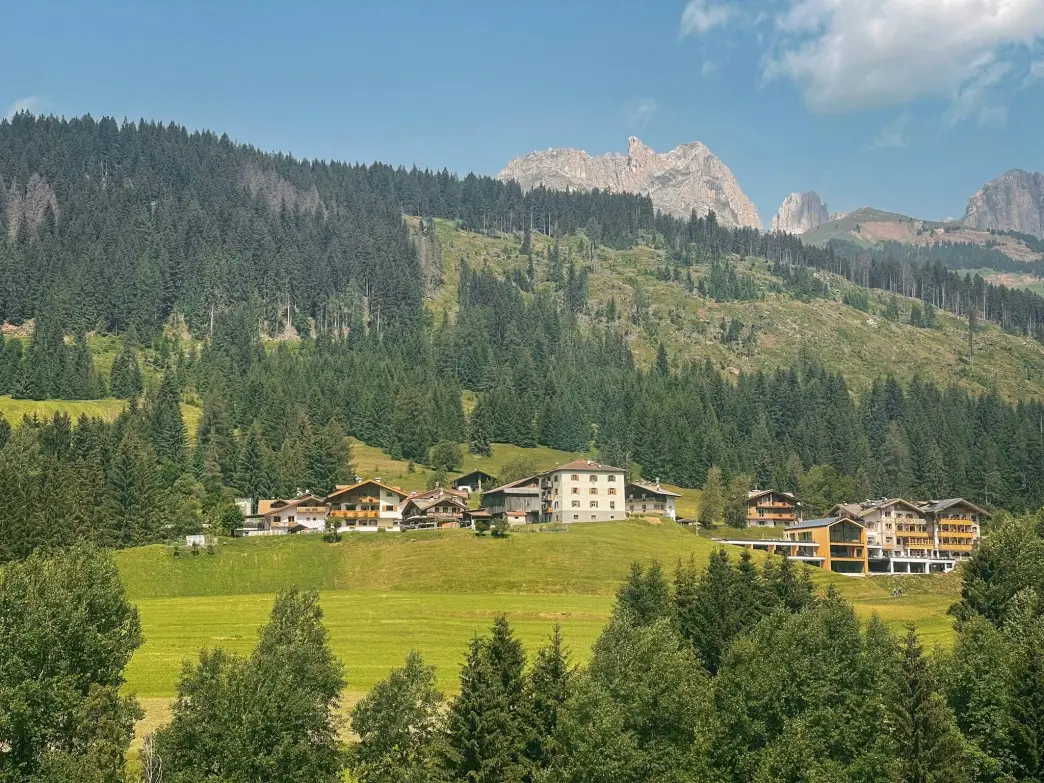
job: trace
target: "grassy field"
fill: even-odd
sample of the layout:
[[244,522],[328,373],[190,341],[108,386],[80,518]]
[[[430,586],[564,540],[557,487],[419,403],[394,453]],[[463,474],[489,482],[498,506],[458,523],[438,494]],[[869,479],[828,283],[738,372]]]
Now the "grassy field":
[[[1044,352],[1035,340],[1006,334],[993,325],[982,325],[976,337],[975,359],[967,361],[967,326],[964,320],[940,312],[938,329],[919,329],[904,323],[912,302],[902,298],[903,322],[894,323],[882,317],[888,297],[881,291],[869,291],[871,313],[862,312],[840,302],[841,290],[851,285],[837,278],[830,278],[837,299],[802,302],[786,294],[769,293],[759,301],[717,302],[688,293],[680,284],[661,281],[655,275],[664,265],[664,252],[648,246],[625,251],[599,248],[591,265],[588,306],[581,320],[596,325],[599,311],[613,298],[621,316],[617,325],[640,363],[651,363],[662,340],[674,366],[709,359],[726,374],[791,367],[802,353],[818,359],[828,367],[843,374],[853,390],[861,390],[888,373],[906,382],[917,376],[944,386],[954,382],[977,393],[995,389],[1007,399],[1044,398]],[[528,260],[519,253],[519,238],[486,236],[458,230],[449,222],[437,221],[437,232],[442,254],[442,285],[429,291],[427,304],[436,317],[456,311],[456,287],[461,263],[465,258],[474,268],[486,265],[504,274],[527,268]],[[757,337],[754,347],[723,344],[720,323],[738,318]],[[548,238],[537,234],[533,239],[537,287],[550,290],[546,282]],[[771,289],[776,282],[763,259],[751,258],[737,265]],[[648,312],[640,327],[631,320],[638,289],[648,303]],[[576,253],[575,238],[566,238],[562,247]],[[707,270],[695,265],[691,272],[697,281]]]
[[[346,666],[351,693],[364,692],[415,647],[437,666],[442,686],[452,689],[468,639],[486,630],[498,613],[506,613],[531,651],[541,644],[557,621],[577,660],[583,661],[610,612],[616,590],[632,562],[659,560],[669,569],[681,558],[703,562],[716,544],[674,523],[631,522],[575,525],[563,533],[518,532],[503,540],[476,536],[468,531],[426,531],[402,534],[357,534],[331,545],[314,536],[222,541],[215,555],[173,557],[168,547],[156,546],[119,552],[116,559],[130,595],[140,609],[146,640],[128,669],[128,689],[148,699],[170,698],[182,660],[194,657],[199,648],[219,646],[246,652],[252,646],[277,590],[291,586],[320,589],[333,648]],[[948,643],[951,623],[945,613],[959,587],[955,577],[851,579],[813,570],[817,586],[835,585],[865,617],[876,611],[897,629],[909,622],[917,623],[928,645]],[[898,582],[905,586],[904,596],[893,599],[890,589]]]
[[[74,423],[82,414],[92,418],[99,418],[111,422],[122,412],[126,404],[126,400],[115,398],[106,398],[95,400],[35,400],[15,399],[9,396],[0,396],[0,413],[12,426],[16,426],[26,416],[36,416],[41,420],[49,418],[56,413],[66,413]],[[203,411],[199,407],[181,403],[182,415],[189,439],[193,440]]]

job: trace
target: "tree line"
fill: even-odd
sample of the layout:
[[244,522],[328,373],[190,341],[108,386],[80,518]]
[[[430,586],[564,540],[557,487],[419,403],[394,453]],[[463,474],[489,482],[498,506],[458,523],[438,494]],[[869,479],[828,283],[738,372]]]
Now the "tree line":
[[[346,769],[361,783],[675,783],[679,781],[878,781],[885,783],[1040,781],[1044,772],[1044,605],[1037,591],[1044,580],[1044,517],[1005,518],[963,571],[962,597],[953,607],[955,646],[927,652],[914,627],[896,637],[875,614],[865,623],[837,592],[815,593],[806,568],[772,556],[757,564],[747,552],[736,561],[718,549],[703,566],[680,561],[669,578],[658,564],[635,564],[617,593],[616,606],[584,665],[578,665],[557,629],[531,658],[503,616],[470,644],[452,697],[439,690],[435,671],[415,650],[349,712],[353,741],[343,743],[338,709],[347,674],[331,650],[316,593],[282,592],[248,656],[207,649],[183,666],[169,724],[143,738],[140,779],[150,783],[257,780],[337,781]],[[83,546],[61,556],[35,555],[0,572],[0,654],[0,781],[115,783],[129,780],[123,762],[140,709],[133,697],[120,695],[124,667],[142,640],[137,611],[129,604],[111,560],[97,549]]]

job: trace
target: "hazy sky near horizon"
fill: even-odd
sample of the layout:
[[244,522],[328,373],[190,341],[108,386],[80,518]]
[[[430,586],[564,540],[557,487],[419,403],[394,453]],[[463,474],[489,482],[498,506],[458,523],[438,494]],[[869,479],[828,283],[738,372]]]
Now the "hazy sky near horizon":
[[213,130],[258,147],[305,157],[398,164],[495,174],[511,157],[540,148],[570,146],[596,153],[625,152],[627,136],[635,135],[660,152],[692,140],[702,141],[729,166],[767,224],[787,192],[817,190],[833,211],[868,205],[931,219],[962,216],[967,199],[987,180],[1012,168],[1044,171],[1044,0],[652,0],[646,3],[533,0],[526,4],[465,0],[378,2],[145,0],[37,1],[9,5],[0,36],[7,66],[0,74],[0,111],[147,118]]

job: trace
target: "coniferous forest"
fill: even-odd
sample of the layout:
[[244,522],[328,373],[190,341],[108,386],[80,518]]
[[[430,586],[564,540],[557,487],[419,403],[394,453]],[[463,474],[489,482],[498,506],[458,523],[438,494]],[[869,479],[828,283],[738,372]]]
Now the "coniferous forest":
[[[813,507],[871,495],[964,496],[986,505],[1017,511],[1044,506],[1044,406],[1038,400],[1015,403],[915,381],[905,387],[884,376],[857,396],[840,377],[808,358],[779,372],[746,374],[727,381],[711,364],[672,367],[666,352],[651,368],[640,367],[617,330],[583,325],[588,273],[583,260],[555,243],[548,256],[554,292],[465,263],[460,270],[454,318],[433,319],[424,304],[424,269],[402,215],[453,220],[461,231],[584,236],[592,243],[625,248],[641,243],[662,247],[670,266],[712,265],[701,293],[711,298],[743,298],[751,294],[723,257],[764,256],[805,296],[827,295],[807,270],[822,268],[864,285],[920,298],[926,305],[1039,338],[1044,334],[1044,299],[949,273],[941,264],[848,257],[786,236],[723,228],[711,215],[681,220],[655,213],[649,199],[632,195],[528,191],[487,177],[291,159],[172,125],[32,117],[24,113],[0,124],[0,319],[15,327],[33,319],[29,337],[5,339],[0,356],[0,392],[33,399],[124,397],[129,406],[113,423],[56,416],[0,428],[0,486],[15,511],[0,518],[0,560],[21,558],[36,548],[86,539],[105,546],[128,546],[236,523],[231,498],[324,491],[354,474],[345,434],[383,448],[399,458],[423,463],[439,440],[465,440],[479,454],[493,442],[597,452],[604,462],[639,465],[644,475],[687,486],[702,486],[710,469],[813,497]],[[109,372],[98,372],[85,343],[87,332],[119,334],[123,345]],[[204,411],[194,442],[190,444],[177,405],[188,397]],[[161,358],[156,383],[143,382],[144,352]],[[477,394],[476,407],[466,417],[461,400],[465,389]],[[263,342],[289,333],[299,340]]]

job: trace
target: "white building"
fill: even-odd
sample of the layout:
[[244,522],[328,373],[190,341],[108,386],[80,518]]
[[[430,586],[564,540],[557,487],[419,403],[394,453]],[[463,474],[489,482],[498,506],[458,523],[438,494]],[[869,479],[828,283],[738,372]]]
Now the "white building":
[[546,522],[570,523],[584,521],[610,521],[626,519],[625,491],[626,475],[623,469],[605,465],[589,460],[576,460],[548,471],[540,477],[543,504],[541,519]]

